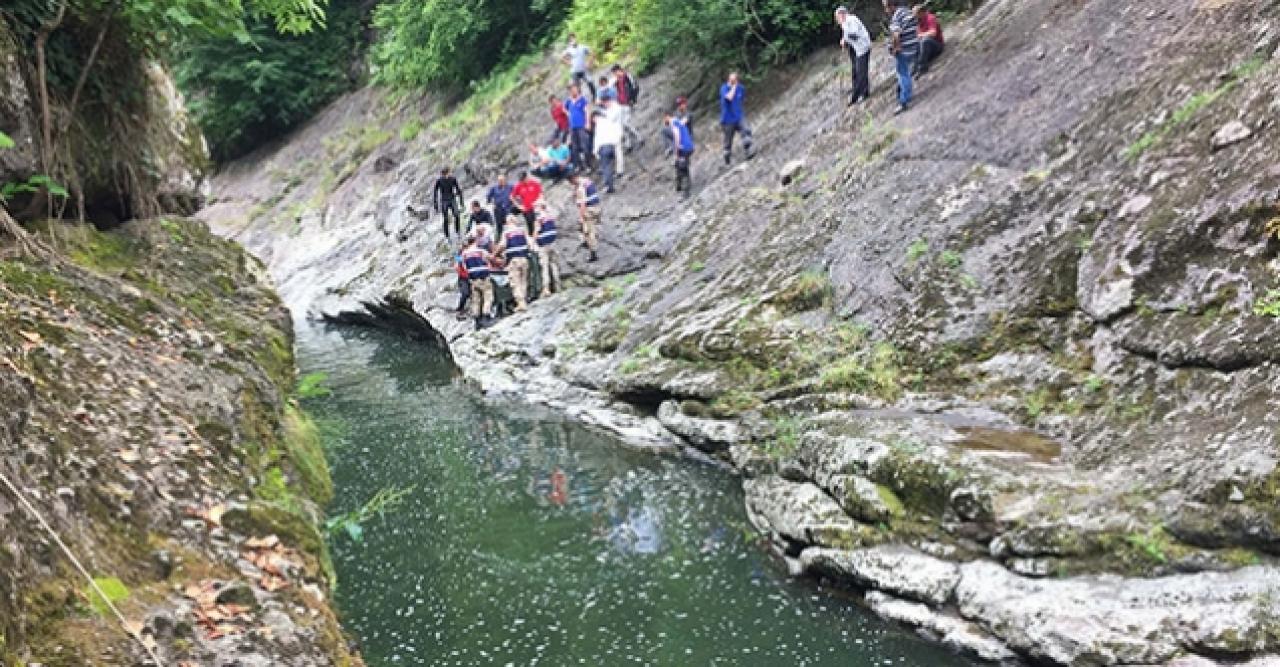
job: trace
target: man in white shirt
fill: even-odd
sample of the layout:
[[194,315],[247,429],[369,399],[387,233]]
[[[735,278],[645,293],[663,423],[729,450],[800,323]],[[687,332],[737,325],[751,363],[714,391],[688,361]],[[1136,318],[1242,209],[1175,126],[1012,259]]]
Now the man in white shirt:
[[619,119],[619,114],[610,112],[610,107],[616,108],[616,103],[608,99],[605,104],[606,108],[596,112],[595,123],[595,152],[601,171],[601,179],[606,193],[614,193],[615,171],[622,171],[616,167],[622,155],[623,129]]
[[849,107],[869,97],[869,62],[871,47],[871,38],[863,23],[843,5],[835,10],[835,19],[842,32],[840,43],[841,48],[848,52],[851,61],[853,87]]
[[590,50],[587,46],[579,44],[574,34],[569,34],[568,39],[568,45],[562,54],[562,61],[569,65],[571,73],[572,81],[580,86],[584,83],[593,100],[596,96],[596,88],[589,74]]

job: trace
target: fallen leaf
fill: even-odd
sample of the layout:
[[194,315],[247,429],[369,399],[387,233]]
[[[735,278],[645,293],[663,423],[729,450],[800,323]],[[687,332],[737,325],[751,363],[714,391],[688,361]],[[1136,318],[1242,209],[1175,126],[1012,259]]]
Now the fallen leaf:
[[278,536],[274,535],[267,535],[269,536],[258,538],[251,538],[245,541],[244,546],[250,549],[270,549],[276,547],[280,542]]
[[264,590],[268,592],[274,592],[288,587],[290,583],[281,577],[272,575],[266,575],[260,579],[259,586]]
[[123,462],[131,464],[141,462],[141,455],[135,450],[117,450],[117,457]]
[[42,336],[38,332],[24,331],[19,331],[20,335],[29,342],[33,344],[38,345],[43,342]]

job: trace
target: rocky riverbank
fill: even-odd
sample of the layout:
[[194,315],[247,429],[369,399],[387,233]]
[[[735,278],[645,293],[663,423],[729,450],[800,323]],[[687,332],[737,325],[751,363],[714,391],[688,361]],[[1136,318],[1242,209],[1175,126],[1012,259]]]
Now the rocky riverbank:
[[[1280,83],[1280,17],[1275,6],[1189,0],[1133,3],[994,0],[948,32],[948,56],[922,82],[917,106],[893,118],[888,59],[874,52],[875,95],[867,108],[843,110],[845,66],[834,54],[820,54],[752,86],[749,109],[761,150],[753,162],[725,167],[707,144],[694,160],[695,196],[677,200],[656,133],[632,158],[619,194],[608,200],[600,263],[568,247],[569,289],[482,333],[452,318],[453,276],[436,228],[410,215],[443,162],[467,173],[472,196],[488,174],[520,164],[523,144],[547,125],[542,100],[563,81],[551,60],[535,66],[508,96],[448,110],[429,97],[392,104],[375,89],[352,94],[284,144],[224,171],[205,219],[264,258],[297,316],[394,323],[443,336],[465,374],[488,393],[547,403],[653,451],[693,448],[732,466],[744,476],[750,516],[789,567],[862,589],[870,606],[964,651],[995,661],[1080,665],[1268,662],[1280,651],[1277,485],[1276,306],[1280,173],[1274,150]],[[637,123],[647,129],[675,93],[692,94],[699,138],[710,140],[716,129],[704,106],[715,77],[675,66],[647,75]],[[547,199],[576,233],[566,186],[550,186]]]
[[295,383],[291,322],[258,262],[195,221],[159,220],[130,223],[107,234],[59,222],[39,235],[56,249],[27,256],[0,244],[0,471],[38,511],[124,616],[122,624],[49,534],[8,489],[0,489],[0,661],[4,665],[146,665],[148,648],[167,664],[358,665],[329,604],[331,574],[319,528],[322,506],[333,493],[314,424],[289,399]]

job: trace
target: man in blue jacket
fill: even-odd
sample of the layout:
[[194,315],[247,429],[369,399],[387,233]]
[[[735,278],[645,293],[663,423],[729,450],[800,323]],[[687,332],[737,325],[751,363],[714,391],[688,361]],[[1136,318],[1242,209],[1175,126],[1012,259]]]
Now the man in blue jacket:
[[737,72],[731,72],[720,90],[721,125],[724,135],[724,160],[726,165],[730,164],[732,150],[735,134],[742,134],[742,144],[748,160],[754,156],[753,148],[752,133],[746,121],[744,109],[745,89],[740,82]]

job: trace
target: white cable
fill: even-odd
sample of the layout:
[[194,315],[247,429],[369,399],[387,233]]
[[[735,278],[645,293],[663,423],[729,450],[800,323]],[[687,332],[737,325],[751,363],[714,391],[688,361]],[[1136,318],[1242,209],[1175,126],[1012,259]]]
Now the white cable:
[[147,643],[143,639],[140,632],[135,633],[131,628],[128,622],[102,589],[59,536],[26,497],[4,474],[0,472],[0,479],[13,495],[27,511],[42,527],[56,543],[79,572],[83,575],[90,585],[118,620],[125,632],[136,640],[157,667],[164,667],[164,663]]

